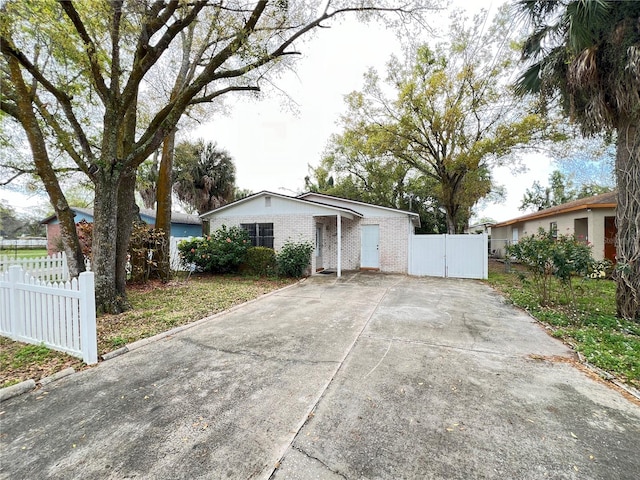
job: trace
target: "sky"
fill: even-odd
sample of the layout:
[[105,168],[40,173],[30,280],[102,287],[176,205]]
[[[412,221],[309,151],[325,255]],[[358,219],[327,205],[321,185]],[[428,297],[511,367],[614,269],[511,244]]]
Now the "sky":
[[[295,70],[283,74],[276,82],[276,86],[287,94],[289,101],[283,94],[259,100],[248,94],[236,94],[234,98],[227,98],[228,111],[210,116],[192,135],[216,142],[230,153],[236,164],[236,183],[238,187],[256,192],[266,190],[288,195],[300,193],[304,190],[304,178],[308,173],[308,165],[317,166],[330,135],[339,132],[338,122],[340,115],[346,112],[344,96],[352,91],[362,89],[363,75],[371,66],[382,72],[392,53],[401,54],[401,48],[393,33],[375,24],[361,24],[351,18],[332,24],[331,28],[319,30],[315,37],[298,46],[302,54],[296,63]],[[490,217],[498,222],[522,215],[518,208],[525,190],[536,180],[545,185],[552,167],[550,160],[540,154],[527,159],[528,172],[515,175],[507,168],[499,168],[494,173],[496,183],[506,185],[507,195],[505,203],[486,206],[477,212],[477,218]],[[46,197],[20,194],[0,186],[0,201],[9,203],[21,212],[27,212],[35,203],[46,203]],[[488,0],[471,1],[456,0],[457,5],[465,9],[471,4],[476,10],[482,6],[493,11],[503,2]]]

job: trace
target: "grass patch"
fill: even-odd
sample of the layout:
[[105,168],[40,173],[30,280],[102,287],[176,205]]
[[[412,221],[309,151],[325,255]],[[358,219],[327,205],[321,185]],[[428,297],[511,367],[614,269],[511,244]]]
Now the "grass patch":
[[0,388],[10,386],[31,378],[38,379],[51,375],[68,367],[81,368],[83,364],[81,360],[63,353],[51,350],[41,345],[33,345],[16,342],[4,337],[0,337]]
[[588,362],[612,374],[635,388],[640,388],[640,324],[616,318],[615,291],[615,282],[608,280],[594,280],[586,279],[576,281],[577,300],[572,306],[567,294],[558,294],[549,305],[541,306],[530,285],[518,271],[506,272],[504,268],[494,265],[489,272],[489,283],[507,297],[513,304],[526,310],[533,316],[550,327],[554,336],[561,339],[583,355]]
[[[133,308],[129,311],[118,315],[103,315],[97,319],[98,353],[102,355],[117,349],[127,344],[215,314],[295,282],[291,279],[271,279],[231,276],[203,276],[193,276],[187,281],[176,281],[165,284],[157,282],[131,286],[127,289],[128,298]],[[28,345],[0,337],[0,387],[5,387],[31,378],[37,380],[71,366],[77,369],[85,368],[84,364],[77,358],[50,350],[43,346]]]
[[46,257],[48,254],[46,249],[0,249],[0,257],[6,256],[12,259],[17,258],[37,258]]

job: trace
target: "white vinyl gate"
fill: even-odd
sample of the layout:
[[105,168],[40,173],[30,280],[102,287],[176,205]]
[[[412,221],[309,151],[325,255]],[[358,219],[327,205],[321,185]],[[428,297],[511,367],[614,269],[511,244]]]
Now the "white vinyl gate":
[[434,235],[425,234],[421,235],[411,235],[410,243],[409,275],[426,276],[485,279],[488,277],[488,238],[487,234],[471,235],[467,234],[453,235]]

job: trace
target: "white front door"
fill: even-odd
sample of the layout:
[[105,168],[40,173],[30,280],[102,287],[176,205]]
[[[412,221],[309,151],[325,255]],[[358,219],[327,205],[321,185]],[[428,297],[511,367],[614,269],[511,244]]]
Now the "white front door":
[[379,225],[363,225],[361,228],[361,268],[379,268]]

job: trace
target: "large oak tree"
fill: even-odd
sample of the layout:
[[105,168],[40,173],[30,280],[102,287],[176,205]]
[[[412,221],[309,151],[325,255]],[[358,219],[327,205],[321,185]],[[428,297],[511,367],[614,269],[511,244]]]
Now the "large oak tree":
[[509,75],[514,72],[516,56],[508,41],[510,23],[504,8],[497,16],[494,24],[488,27],[485,15],[476,16],[471,24],[463,17],[454,17],[446,41],[434,46],[420,46],[405,65],[396,58],[389,63],[385,79],[373,70],[367,75],[363,91],[351,93],[347,98],[348,112],[342,119],[344,129],[339,143],[349,143],[350,149],[341,149],[355,161],[360,157],[379,162],[400,161],[433,180],[432,194],[446,213],[447,233],[458,233],[462,231],[476,202],[492,191],[491,168],[505,162],[516,150],[542,138],[547,126],[541,115],[527,113],[522,101],[514,97],[508,87]]

